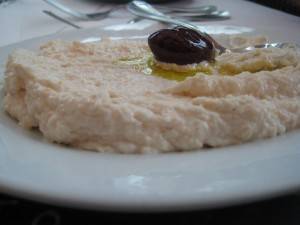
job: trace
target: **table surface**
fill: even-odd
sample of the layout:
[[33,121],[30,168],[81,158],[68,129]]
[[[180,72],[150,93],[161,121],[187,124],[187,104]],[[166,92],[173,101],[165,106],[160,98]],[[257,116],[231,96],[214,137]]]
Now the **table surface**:
[[[102,212],[83,211],[36,203],[20,199],[10,196],[0,194],[0,224],[6,225],[11,224],[99,224],[100,220],[102,224],[139,224],[144,221],[148,224],[160,222],[171,222],[175,224],[281,224],[289,225],[300,224],[300,197],[299,193],[292,193],[290,195],[274,199],[253,204],[222,209],[206,211],[197,211],[172,214],[173,213],[155,214],[122,214]],[[46,4],[42,1],[30,0],[15,0],[8,4],[0,5],[0,19],[1,29],[0,46],[4,46],[28,39],[54,33],[65,32],[74,28],[60,22],[42,13],[42,10],[50,10],[65,18],[65,16]],[[296,16],[247,1],[239,0],[229,0],[225,1],[219,0],[186,0],[184,5],[192,6],[200,2],[204,4],[213,4],[221,8],[229,10],[233,16],[230,20],[214,22],[201,22],[204,24],[212,24],[216,23],[221,24],[240,25],[252,27],[256,27],[258,24],[262,27],[276,27],[280,33],[280,28],[288,26],[292,29],[300,29],[300,17]],[[82,28],[97,27],[109,24],[119,24],[129,20],[134,17],[122,9],[112,14],[109,18],[100,21],[86,22],[71,20]],[[99,1],[94,1],[72,0],[72,7],[80,9],[82,11],[89,12],[108,9],[113,6],[110,4],[99,3]],[[298,36],[292,37],[290,41],[300,42],[300,31]],[[177,1],[172,5],[180,5],[184,1]],[[63,2],[70,4],[70,0],[60,0]]]
[[233,225],[299,225],[300,221],[300,194],[292,194],[287,196],[247,205],[204,211],[194,211],[179,213],[143,214],[114,213],[106,212],[85,211],[59,207],[48,205],[35,203],[3,195],[0,195],[0,225],[26,224],[39,225],[65,225],[69,224],[76,225],[78,224],[83,225],[106,224],[104,225],[117,224],[124,225],[128,224],[132,225],[141,224],[162,224],[187,225],[224,225],[228,224]]

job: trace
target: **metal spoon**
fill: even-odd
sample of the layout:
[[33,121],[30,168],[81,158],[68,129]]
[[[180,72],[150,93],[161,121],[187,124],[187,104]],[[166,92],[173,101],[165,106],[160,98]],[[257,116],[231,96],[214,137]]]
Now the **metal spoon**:
[[154,20],[170,24],[173,24],[185,27],[191,29],[196,30],[202,34],[203,35],[208,37],[213,42],[214,42],[215,46],[220,52],[221,53],[225,52],[226,48],[221,45],[215,41],[212,37],[205,33],[200,31],[197,26],[186,21],[177,19],[164,14],[159,11],[153,7],[149,4],[143,1],[139,1],[137,0],[129,3],[127,6],[128,11],[137,16]]
[[197,26],[186,21],[171,17],[162,13],[147,3],[142,1],[133,1],[127,5],[127,9],[132,13],[137,16],[166,23],[171,24],[182,26],[191,29],[195,30],[206,36],[211,39],[214,43],[216,47],[220,52],[220,54],[221,54],[225,52],[245,52],[253,50],[257,48],[268,48],[275,47],[280,48],[293,47],[298,49],[299,48],[300,50],[300,46],[298,44],[288,43],[271,43],[259,45],[251,46],[244,48],[227,49],[223,46],[215,41],[211,36],[203,32],[201,32]]

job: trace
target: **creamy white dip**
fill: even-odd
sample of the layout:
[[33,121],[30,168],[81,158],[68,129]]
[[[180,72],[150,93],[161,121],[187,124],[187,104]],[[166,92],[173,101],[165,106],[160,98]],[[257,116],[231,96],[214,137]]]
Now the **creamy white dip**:
[[218,57],[210,75],[199,73],[180,82],[169,80],[160,77],[144,74],[145,64],[139,66],[120,62],[126,59],[141,59],[150,54],[146,43],[133,41],[112,41],[106,40],[95,44],[85,44],[74,42],[52,41],[42,46],[38,52],[18,50],[11,54],[8,60],[5,75],[5,95],[4,104],[5,110],[25,128],[37,127],[48,140],[90,150],[127,153],[164,152],[196,150],[208,145],[214,147],[237,144],[263,138],[273,137],[300,126],[300,60],[296,52],[290,49],[273,49],[259,50],[242,54],[225,54]]

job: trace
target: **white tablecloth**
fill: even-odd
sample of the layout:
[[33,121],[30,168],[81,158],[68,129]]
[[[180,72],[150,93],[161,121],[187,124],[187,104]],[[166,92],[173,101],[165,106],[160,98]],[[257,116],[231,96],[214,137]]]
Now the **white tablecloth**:
[[[7,45],[31,38],[59,32],[64,32],[74,28],[58,21],[42,13],[42,10],[50,10],[57,14],[70,20],[76,24],[85,27],[92,27],[103,26],[109,24],[115,24],[126,23],[132,16],[124,9],[117,11],[104,20],[91,22],[79,21],[61,13],[41,0],[15,0],[9,4],[0,6],[0,23],[1,25],[0,46]],[[201,24],[222,24],[239,25],[258,28],[261,30],[276,30],[278,34],[287,32],[287,28],[292,31],[300,30],[300,17],[295,16],[254,3],[250,1],[240,0],[185,0],[173,2],[173,5],[183,5],[186,7],[198,4],[212,4],[216,5],[221,9],[225,9],[230,11],[232,15],[231,20],[221,21],[211,21],[201,22]],[[75,0],[59,0],[62,2],[83,12],[93,12],[110,8],[111,4],[100,3],[101,1]],[[300,32],[293,32],[288,41],[300,42]]]

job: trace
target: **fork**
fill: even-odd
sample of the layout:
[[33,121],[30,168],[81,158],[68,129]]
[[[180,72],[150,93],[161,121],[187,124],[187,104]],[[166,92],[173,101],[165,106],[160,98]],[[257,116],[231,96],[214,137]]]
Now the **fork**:
[[112,12],[121,8],[121,6],[114,7],[108,10],[102,12],[92,13],[82,13],[72,9],[62,4],[55,0],[43,0],[47,3],[51,5],[61,11],[72,16],[80,19],[89,20],[97,20],[105,18]]
[[165,12],[166,13],[170,12],[169,13],[173,12],[178,13],[209,13],[217,10],[217,7],[214,5],[205,5],[190,7],[189,8],[185,7],[177,7],[167,6],[155,5],[155,9],[156,8]]
[[61,17],[52,12],[47,10],[43,10],[42,12],[51,17],[62,22],[71,26],[77,29],[81,29],[81,27]]

